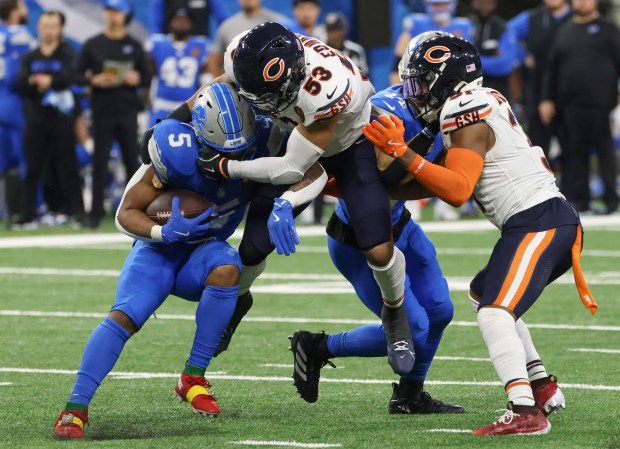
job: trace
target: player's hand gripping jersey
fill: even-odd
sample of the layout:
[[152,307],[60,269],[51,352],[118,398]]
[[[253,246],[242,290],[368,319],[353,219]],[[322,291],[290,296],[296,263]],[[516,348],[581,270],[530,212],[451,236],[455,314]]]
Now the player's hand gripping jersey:
[[500,229],[507,220],[516,213],[530,208],[548,199],[557,197],[564,198],[555,184],[555,179],[541,148],[532,144],[515,117],[506,99],[498,92],[488,88],[479,87],[464,91],[449,98],[441,111],[440,119],[443,142],[446,148],[452,148],[450,132],[483,120],[492,130],[495,136],[495,145],[486,154],[481,175],[474,189],[474,197],[489,220]]
[[[301,85],[297,99],[284,110],[272,116],[290,130],[299,124],[307,126],[319,121],[327,119],[339,114],[339,118],[335,136],[323,155],[325,157],[331,156],[347,149],[360,137],[362,127],[369,121],[371,106],[368,100],[376,92],[370,82],[354,64],[344,55],[316,39],[298,35],[303,45],[306,65],[306,76]],[[227,48],[224,66],[226,75],[236,82],[233,71],[232,58],[240,40],[245,36],[245,32],[235,37]],[[272,64],[267,66],[263,74],[266,80],[287,76],[284,72],[284,64],[274,59]]]

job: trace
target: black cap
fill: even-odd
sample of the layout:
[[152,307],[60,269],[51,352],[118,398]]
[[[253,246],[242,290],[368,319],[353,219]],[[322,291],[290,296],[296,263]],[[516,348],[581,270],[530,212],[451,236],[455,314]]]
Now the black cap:
[[347,20],[345,15],[339,12],[330,12],[325,18],[325,26],[327,30],[339,30],[347,28]]
[[318,6],[320,6],[320,4],[319,0],[293,0],[293,7],[294,7],[302,3],[313,3],[317,5]]

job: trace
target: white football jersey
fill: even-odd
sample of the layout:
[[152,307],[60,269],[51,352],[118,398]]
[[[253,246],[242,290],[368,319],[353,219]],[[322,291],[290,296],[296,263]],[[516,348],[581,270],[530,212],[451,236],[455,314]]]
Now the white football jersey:
[[[370,120],[371,105],[369,99],[375,92],[373,85],[351,61],[350,59],[315,38],[298,35],[303,45],[306,64],[306,76],[302,84],[295,102],[277,115],[269,115],[291,131],[300,123],[306,126],[318,121],[339,115],[335,136],[323,155],[325,157],[335,155],[349,148],[362,134],[361,130]],[[224,60],[225,73],[235,82],[232,63],[232,57],[240,39],[246,32],[235,37],[227,48]]]
[[549,199],[557,197],[564,198],[557,187],[554,176],[541,148],[532,144],[515,117],[506,99],[498,92],[489,88],[477,87],[452,96],[447,100],[441,112],[440,120],[443,140],[445,148],[451,148],[451,132],[482,120],[493,130],[496,140],[495,144],[486,154],[482,174],[474,189],[474,198],[492,224],[500,229],[511,216]]

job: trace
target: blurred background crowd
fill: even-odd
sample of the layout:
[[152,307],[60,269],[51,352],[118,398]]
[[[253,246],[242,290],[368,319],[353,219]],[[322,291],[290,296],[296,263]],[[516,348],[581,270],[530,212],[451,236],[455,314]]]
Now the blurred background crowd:
[[[620,17],[620,0],[517,0],[509,2],[483,0],[233,0],[0,0],[0,219],[16,230],[67,224],[94,229],[117,208],[127,179],[140,165],[138,143],[143,131],[168,114],[205,82],[222,73],[225,48],[235,35],[267,20],[278,21],[298,33],[319,38],[345,54],[368,75],[378,91],[399,82],[398,63],[412,36],[434,29],[450,32],[474,42],[483,57],[484,85],[498,90],[511,101],[517,122],[524,126],[533,144],[543,148],[564,194],[582,214],[614,214],[618,208],[618,151],[620,147],[620,110],[617,106],[620,71],[620,35],[615,24]],[[430,202],[436,218],[450,220],[478,213],[473,202],[458,211],[442,203]],[[321,199],[301,218],[307,223],[322,223],[326,214]],[[426,202],[413,202],[409,206],[417,219]]]

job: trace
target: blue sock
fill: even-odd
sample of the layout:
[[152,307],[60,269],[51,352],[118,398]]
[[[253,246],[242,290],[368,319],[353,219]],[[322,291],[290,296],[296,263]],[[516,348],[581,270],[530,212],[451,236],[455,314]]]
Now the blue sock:
[[327,346],[330,353],[335,357],[359,356],[360,357],[378,357],[387,355],[387,345],[384,330],[382,325],[374,324],[367,324],[346,332],[328,335]]
[[86,406],[90,403],[95,392],[105,377],[112,369],[119,357],[127,340],[131,337],[130,333],[110,317],[106,317],[92,333],[86,344],[74,387],[70,397],[69,402],[82,404]]
[[207,286],[204,290],[198,305],[196,313],[196,332],[188,363],[190,365],[201,368],[207,368],[235,309],[238,294],[239,290],[239,286],[231,287],[223,287]]

